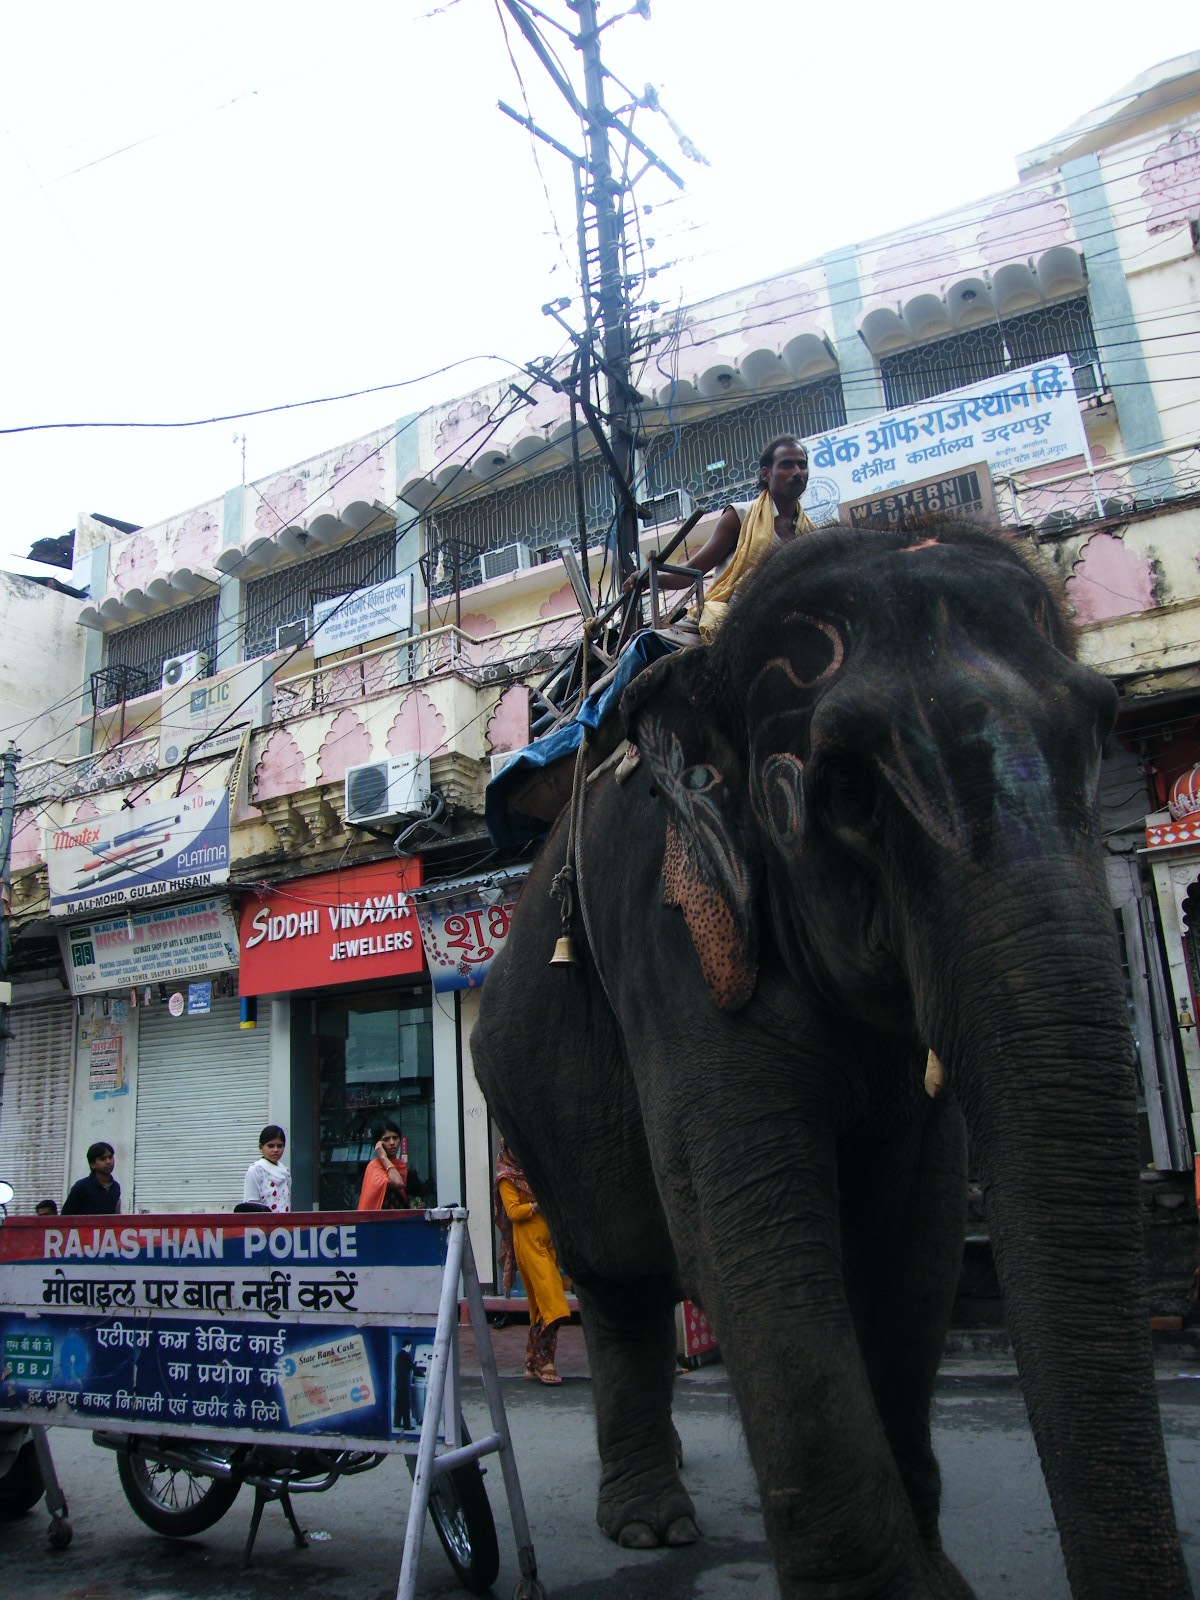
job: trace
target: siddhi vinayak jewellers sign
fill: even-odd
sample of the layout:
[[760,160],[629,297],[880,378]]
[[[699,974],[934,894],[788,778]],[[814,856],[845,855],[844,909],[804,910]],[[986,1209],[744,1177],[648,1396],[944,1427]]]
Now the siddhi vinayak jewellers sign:
[[278,993],[420,972],[425,968],[421,935],[408,893],[422,884],[420,858],[392,859],[292,880],[245,898],[241,909],[239,991],[242,996]]
[[817,525],[836,520],[842,503],[929,478],[931,474],[970,462],[986,461],[994,474],[1014,473],[1086,455],[1087,447],[1069,359],[1065,354],[914,405],[892,411],[805,440],[809,454],[809,483],[801,504]]

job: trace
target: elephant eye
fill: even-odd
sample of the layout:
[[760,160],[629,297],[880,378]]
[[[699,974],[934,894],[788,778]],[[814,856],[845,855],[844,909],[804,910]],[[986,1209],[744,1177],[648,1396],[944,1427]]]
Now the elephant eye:
[[717,781],[717,775],[712,768],[706,765],[698,765],[687,769],[683,775],[684,786],[693,793],[702,793],[712,787]]

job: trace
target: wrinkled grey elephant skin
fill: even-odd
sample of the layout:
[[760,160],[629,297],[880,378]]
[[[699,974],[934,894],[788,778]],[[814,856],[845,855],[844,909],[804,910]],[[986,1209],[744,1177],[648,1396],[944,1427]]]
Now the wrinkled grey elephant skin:
[[[579,1294],[594,1383],[601,1465],[598,1522],[629,1546],[686,1543],[698,1532],[676,1465],[670,1413],[674,1302],[683,1294],[704,1305],[720,1338],[759,1483],[766,1528],[783,1596],[961,1599],[972,1591],[941,1550],[928,1410],[961,1258],[969,1126],[1018,1366],[1076,1598],[1190,1595],[1170,1501],[1142,1279],[1132,1048],[1096,826],[1099,752],[1116,710],[1112,686],[1076,661],[1058,590],[1008,543],[964,524],[928,532],[822,532],[775,552],[741,591],[717,640],[657,663],[630,686],[621,709],[643,759],[623,787],[607,772],[590,786],[579,840],[574,967],[549,967],[560,918],[549,888],[566,855],[564,818],[533,865],[505,950],[489,976],[472,1045],[476,1070],[497,1121],[526,1166]],[[944,1066],[943,1092],[926,1090],[928,1051]]]

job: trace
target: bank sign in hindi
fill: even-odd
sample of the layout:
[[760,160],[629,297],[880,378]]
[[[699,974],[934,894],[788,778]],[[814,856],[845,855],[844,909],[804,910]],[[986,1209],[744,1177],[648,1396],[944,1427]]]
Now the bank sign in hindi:
[[65,965],[72,994],[82,995],[195,977],[204,974],[238,967],[237,925],[227,897],[214,897],[152,910],[140,910],[108,919],[71,927],[62,935]]
[[986,460],[994,475],[1015,473],[1086,455],[1086,442],[1069,359],[1063,355],[903,408],[808,439],[810,477],[802,505],[816,524],[837,520],[842,503],[872,496],[892,488],[926,479],[944,467]]
[[133,808],[45,832],[45,855],[48,869],[51,915],[62,916],[119,905],[132,905],[192,890],[202,890],[227,882],[230,852],[228,792],[222,790],[197,790],[171,800]]
[[315,658],[319,658],[396,633],[408,633],[412,624],[412,591],[408,574],[355,593],[314,604],[314,631],[312,643]]
[[[416,1213],[302,1213],[283,1218],[152,1217],[88,1219],[12,1219],[0,1232],[0,1419],[295,1444],[297,1433],[346,1448],[403,1449],[420,1435],[446,1252],[446,1229]],[[457,1398],[448,1393],[447,1414],[457,1413]]]

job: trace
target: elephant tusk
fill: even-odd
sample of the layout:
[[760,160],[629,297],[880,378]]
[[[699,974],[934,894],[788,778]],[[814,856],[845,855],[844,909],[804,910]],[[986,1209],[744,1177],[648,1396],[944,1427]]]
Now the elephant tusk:
[[944,1065],[931,1047],[928,1052],[924,1083],[925,1092],[932,1098],[936,1098],[944,1086],[946,1079],[946,1071]]

